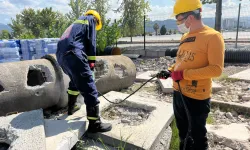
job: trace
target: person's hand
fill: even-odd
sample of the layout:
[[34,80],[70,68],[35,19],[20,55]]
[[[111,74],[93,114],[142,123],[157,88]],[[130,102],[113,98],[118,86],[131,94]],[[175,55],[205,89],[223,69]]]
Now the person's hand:
[[166,78],[170,77],[170,75],[171,73],[167,71],[161,71],[161,72],[157,74],[157,78],[160,79],[168,79]]
[[183,79],[183,71],[173,71],[171,74],[172,79],[175,81],[179,81]]

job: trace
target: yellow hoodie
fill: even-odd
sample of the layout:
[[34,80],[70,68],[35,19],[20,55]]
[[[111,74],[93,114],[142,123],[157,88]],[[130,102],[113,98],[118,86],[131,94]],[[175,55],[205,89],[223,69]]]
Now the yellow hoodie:
[[[187,33],[182,37],[180,45],[177,53],[176,62],[173,66],[169,68],[170,72],[183,70],[183,77],[184,79],[180,81],[180,84],[183,95],[194,99],[203,100],[211,97],[212,85],[212,78],[220,76],[222,72],[224,65],[224,57],[225,47],[224,40],[221,34],[215,30],[205,25],[203,28],[196,31]],[[178,90],[178,84],[174,81],[173,86],[174,90]]]

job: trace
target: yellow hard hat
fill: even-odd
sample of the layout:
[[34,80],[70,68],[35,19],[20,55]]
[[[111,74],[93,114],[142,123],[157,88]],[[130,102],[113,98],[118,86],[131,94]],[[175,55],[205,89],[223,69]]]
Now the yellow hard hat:
[[96,30],[100,30],[102,27],[102,23],[101,18],[98,12],[94,10],[89,10],[83,15],[87,16],[85,15],[93,15],[97,20],[96,26]]
[[200,0],[176,0],[176,3],[175,3],[173,12],[172,17],[177,15],[183,13],[196,10],[200,8],[202,8],[202,4]]

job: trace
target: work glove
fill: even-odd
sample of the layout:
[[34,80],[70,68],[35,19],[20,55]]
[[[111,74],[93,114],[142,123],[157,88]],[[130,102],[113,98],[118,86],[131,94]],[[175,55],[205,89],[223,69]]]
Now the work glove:
[[90,68],[92,72],[92,75],[94,81],[95,79],[95,75],[94,71],[95,63],[89,63]]
[[172,79],[176,82],[177,82],[183,79],[183,71],[173,71],[171,74]]
[[157,78],[160,79],[168,79],[166,78],[170,77],[170,75],[171,73],[167,71],[161,71],[161,72],[157,74]]
[[95,63],[89,63],[90,68],[93,72],[95,65]]

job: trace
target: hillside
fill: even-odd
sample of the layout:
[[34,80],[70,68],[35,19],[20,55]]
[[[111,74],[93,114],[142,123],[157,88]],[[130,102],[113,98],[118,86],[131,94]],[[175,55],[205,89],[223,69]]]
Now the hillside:
[[4,30],[8,30],[10,33],[12,30],[8,25],[0,23],[0,31]]

